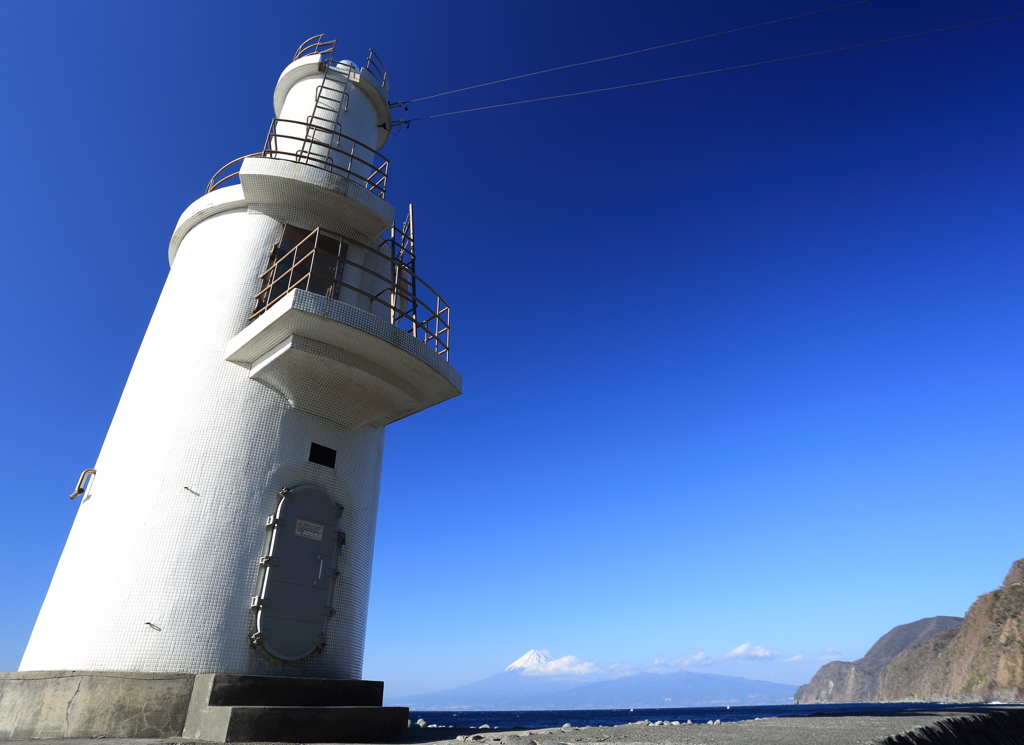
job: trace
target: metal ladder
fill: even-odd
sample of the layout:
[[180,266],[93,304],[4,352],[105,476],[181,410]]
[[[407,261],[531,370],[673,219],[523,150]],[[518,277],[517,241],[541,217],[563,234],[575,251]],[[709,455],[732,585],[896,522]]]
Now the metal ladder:
[[396,230],[396,225],[392,225],[390,238],[393,262],[391,317],[391,323],[395,325],[401,316],[409,319],[413,326],[412,332],[415,336],[417,310],[413,213],[413,207],[411,202],[408,207],[408,213],[400,231]]
[[[338,147],[341,141],[342,126],[337,120],[340,113],[348,110],[349,102],[348,86],[351,72],[355,69],[349,65],[341,65],[327,57],[320,63],[324,70],[322,79],[317,89],[313,112],[306,120],[307,128],[305,144],[298,154],[300,158],[309,159],[314,156],[314,151],[317,146]],[[329,150],[323,159],[333,165]]]

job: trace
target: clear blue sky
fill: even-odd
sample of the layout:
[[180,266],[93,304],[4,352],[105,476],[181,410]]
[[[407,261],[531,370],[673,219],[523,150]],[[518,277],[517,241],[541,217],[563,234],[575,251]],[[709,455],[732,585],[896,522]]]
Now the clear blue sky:
[[[416,205],[419,270],[453,305],[453,362],[465,378],[465,396],[392,426],[388,433],[365,663],[365,677],[385,680],[393,695],[434,690],[484,678],[535,646],[606,666],[721,657],[745,642],[771,652],[766,658],[720,660],[703,670],[803,683],[830,653],[854,660],[891,626],[938,614],[960,615],[1024,553],[1023,259],[1024,22],[1023,18],[881,46],[616,92],[418,122],[389,142],[389,199]],[[394,98],[413,98],[520,73],[664,43],[828,6],[831,0],[319,3],[306,10],[276,2],[9,3],[0,24],[4,100],[2,201],[7,244],[3,301],[9,364],[4,366],[2,597],[0,669],[16,668],[78,505],[66,499],[80,470],[93,464],[167,271],[166,246],[176,219],[224,162],[259,148],[271,117],[273,83],[301,40],[320,31],[339,36],[342,55],[361,60],[372,46],[390,68]],[[1024,11],[1020,0],[876,0],[826,15],[416,104],[412,116],[618,84],[814,51]]]

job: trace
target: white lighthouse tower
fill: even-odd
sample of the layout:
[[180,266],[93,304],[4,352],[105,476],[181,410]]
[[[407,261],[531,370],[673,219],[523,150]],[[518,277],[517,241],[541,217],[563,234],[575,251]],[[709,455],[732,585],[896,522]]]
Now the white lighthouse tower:
[[315,37],[300,48],[275,85],[273,122],[262,150],[226,165],[181,216],[169,244],[170,272],[92,474],[83,474],[81,505],[22,661],[21,671],[106,671],[299,677],[342,680],[360,679],[385,425],[460,394],[461,378],[448,362],[448,306],[416,272],[412,208],[397,222],[386,196],[389,162],[379,154],[390,130],[387,72],[372,50],[365,66],[333,59],[334,44]]

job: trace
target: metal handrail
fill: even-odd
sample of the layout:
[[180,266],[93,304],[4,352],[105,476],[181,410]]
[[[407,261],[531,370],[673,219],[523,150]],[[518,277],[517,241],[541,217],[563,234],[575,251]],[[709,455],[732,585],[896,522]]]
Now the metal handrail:
[[226,164],[214,174],[207,186],[205,193],[209,193],[218,188],[227,181],[231,179],[239,176],[240,169],[218,179],[225,170],[249,157],[257,157],[262,155],[262,151],[244,156],[235,159]]
[[293,62],[305,56],[318,55],[328,55],[333,54],[337,39],[326,42],[323,41],[324,34],[320,34],[311,37],[301,43],[293,58]]
[[390,93],[389,84],[389,80],[387,70],[379,56],[370,48],[365,67],[365,69],[378,79],[386,92]]
[[[450,328],[450,307],[430,285],[413,273],[408,265],[397,260],[394,256],[357,241],[318,228],[282,255],[271,254],[269,267],[261,274],[261,288],[255,296],[255,306],[249,320],[254,320],[294,289],[301,289],[336,299],[347,290],[365,299],[371,312],[378,305],[387,313],[391,324],[415,337],[444,358],[448,359]],[[356,246],[370,253],[388,267],[386,274],[320,248],[318,240],[321,233],[349,247]],[[332,276],[328,276],[322,266],[317,267],[317,259],[333,267]],[[365,285],[381,287],[377,292],[366,289]],[[391,239],[382,242],[383,246],[391,246]]]
[[[385,199],[389,161],[377,151],[354,139],[332,129],[308,123],[291,120],[273,119],[263,151],[234,159],[219,169],[207,184],[206,193],[211,192],[239,175],[240,169],[222,176],[233,165],[251,157],[261,157],[302,163],[334,173],[363,184],[367,190],[381,198]],[[304,136],[278,133],[280,124],[292,125],[303,128]]]
[[[377,151],[358,141],[335,130],[310,123],[291,120],[273,119],[262,157],[293,160],[315,166],[325,170],[340,174],[357,181],[363,181],[367,189],[381,198],[385,197],[389,161]],[[278,128],[281,124],[298,126],[305,130],[305,137],[279,133]],[[361,175],[352,167],[359,163],[369,169],[369,175]],[[299,144],[289,149],[280,148],[279,139]],[[347,162],[347,166],[336,162],[336,158]],[[362,158],[357,152],[367,156]]]

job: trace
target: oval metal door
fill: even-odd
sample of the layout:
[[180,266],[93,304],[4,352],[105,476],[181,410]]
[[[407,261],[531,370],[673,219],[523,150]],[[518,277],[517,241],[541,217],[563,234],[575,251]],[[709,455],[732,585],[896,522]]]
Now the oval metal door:
[[282,491],[283,496],[274,515],[268,518],[269,537],[267,554],[262,558],[258,595],[252,599],[252,607],[256,614],[256,632],[251,639],[275,658],[290,661],[302,659],[325,645],[326,620],[335,612],[331,608],[340,537],[337,525],[341,507],[321,489],[309,484]]

